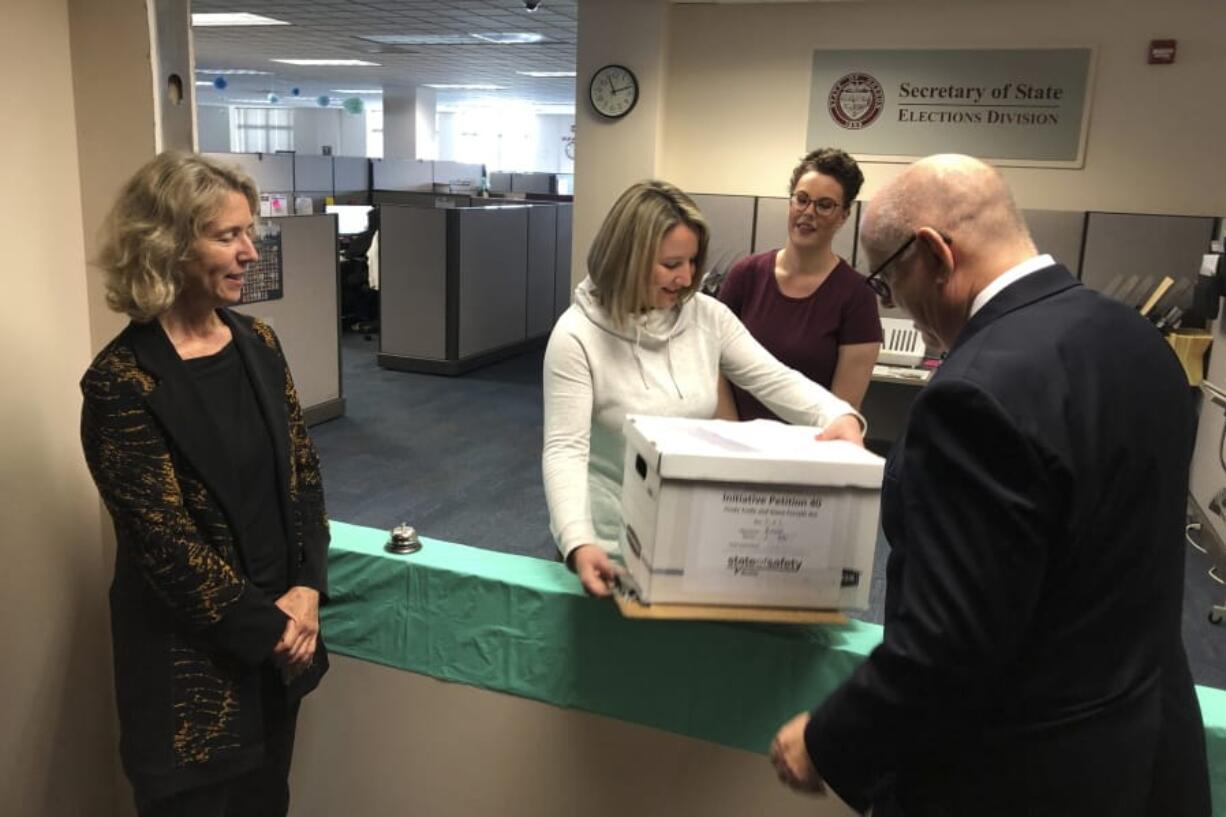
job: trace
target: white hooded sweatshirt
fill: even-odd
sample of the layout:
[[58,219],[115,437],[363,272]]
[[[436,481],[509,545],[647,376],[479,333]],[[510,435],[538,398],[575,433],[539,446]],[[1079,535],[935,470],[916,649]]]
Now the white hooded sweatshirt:
[[576,288],[575,300],[553,328],[544,359],[544,423],[543,474],[552,532],[564,558],[579,545],[596,544],[615,554],[622,525],[620,501],[624,446],[621,430],[627,413],[709,419],[715,416],[719,374],[752,394],[783,419],[796,424],[824,426],[840,415],[858,413],[847,403],[775,359],[752,336],[724,304],[699,292],[679,307],[648,311],[617,328],[599,301],[589,277]]

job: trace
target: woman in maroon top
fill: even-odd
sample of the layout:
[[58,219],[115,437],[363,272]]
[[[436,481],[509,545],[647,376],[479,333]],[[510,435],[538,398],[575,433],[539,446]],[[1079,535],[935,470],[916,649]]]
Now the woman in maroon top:
[[[831,250],[834,236],[846,221],[864,178],[854,159],[836,148],[823,148],[808,153],[791,173],[787,246],[741,259],[728,273],[718,297],[731,308],[758,341],[778,359],[858,408],[865,393],[883,336],[876,298],[861,276]],[[778,418],[749,394],[730,386],[739,419]]]

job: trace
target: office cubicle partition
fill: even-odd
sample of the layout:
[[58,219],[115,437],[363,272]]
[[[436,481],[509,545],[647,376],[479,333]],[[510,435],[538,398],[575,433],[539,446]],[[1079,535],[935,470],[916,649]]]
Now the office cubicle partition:
[[371,163],[371,179],[372,189],[376,191],[389,190],[429,192],[433,190],[433,167],[431,162],[406,159],[373,159]]
[[1081,276],[1085,284],[1101,291],[1113,291],[1112,284],[1119,278],[1135,275],[1149,279],[1138,288],[1150,292],[1164,276],[1194,283],[1200,267],[1202,256],[1209,251],[1210,242],[1216,237],[1217,219],[1210,217],[1151,215],[1092,212],[1087,215]]
[[385,368],[453,375],[542,345],[553,325],[562,279],[569,290],[569,263],[563,266],[557,260],[570,253],[570,205],[521,205],[453,208],[447,209],[386,205],[381,208],[380,274],[381,328],[378,363]]
[[280,340],[292,373],[308,425],[343,416],[345,408],[341,378],[336,216],[320,214],[269,219],[281,230],[282,282],[283,298],[240,306],[237,310],[261,319],[271,326]]
[[[1104,292],[1117,277],[1133,275],[1150,276],[1155,284],[1164,274],[1178,279],[1195,277],[1203,253],[1208,252],[1209,241],[1218,235],[1219,219],[1207,216],[1134,214],[1026,209],[1022,214],[1040,252],[1049,253],[1089,286]],[[728,260],[782,246],[786,243],[788,199],[784,197],[756,197],[714,194],[691,194],[712,226],[712,243],[708,258],[712,267]],[[870,262],[859,246],[860,221],[865,207],[857,201],[847,224],[835,237],[833,250],[867,276]]]
[[704,275],[711,271],[722,275],[735,262],[751,254],[754,243],[754,231],[757,214],[758,198],[750,196],[734,196],[695,194],[691,196],[710,226],[710,238],[707,255],[707,268],[699,272]]
[[554,320],[561,316],[569,306],[572,300],[573,289],[571,284],[572,274],[571,258],[572,244],[573,206],[567,202],[554,205],[557,216],[555,246],[555,261]]
[[[371,187],[371,161],[363,157],[333,157],[333,191],[338,203],[345,199],[345,203],[368,204]],[[354,201],[355,196],[361,200]]]

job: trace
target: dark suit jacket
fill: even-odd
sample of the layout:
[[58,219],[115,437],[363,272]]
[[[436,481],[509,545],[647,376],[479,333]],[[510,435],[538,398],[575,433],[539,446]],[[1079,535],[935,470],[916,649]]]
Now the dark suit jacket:
[[1062,267],[1053,265],[1007,286],[970,320],[943,364],[913,405],[908,427],[888,459],[882,498],[883,527],[890,544],[884,642],[846,683],[814,711],[805,739],[818,771],[845,800],[860,810],[873,803],[875,815],[1110,815],[1114,817],[1205,817],[1210,813],[1203,727],[1181,640],[1185,496],[1195,424],[1190,389],[1175,357],[1156,331],[1133,311],[1083,287]]
[[[117,698],[121,725],[121,754],[127,774],[145,797],[157,797],[240,773],[260,762],[264,729],[262,681],[287,620],[269,595],[249,583],[234,520],[239,506],[236,471],[183,363],[157,321],[131,324],[98,355],[83,378],[82,441],[88,465],[113,520],[117,538],[116,568],[110,594]],[[253,385],[275,451],[281,513],[286,534],[289,586],[305,585],[326,593],[326,554],[329,536],[317,459],[279,343],[267,324],[221,309]],[[328,666],[321,640],[312,666],[287,691],[289,701],[312,689]]]

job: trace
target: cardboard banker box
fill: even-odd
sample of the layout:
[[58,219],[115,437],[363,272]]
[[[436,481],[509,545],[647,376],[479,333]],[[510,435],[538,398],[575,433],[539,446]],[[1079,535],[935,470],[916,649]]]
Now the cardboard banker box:
[[630,415],[622,428],[626,442],[622,494],[623,528],[621,546],[632,586],[643,602],[818,609],[867,609],[885,460],[855,445],[840,441],[817,442],[818,429],[759,420],[746,423]]

